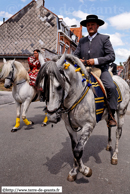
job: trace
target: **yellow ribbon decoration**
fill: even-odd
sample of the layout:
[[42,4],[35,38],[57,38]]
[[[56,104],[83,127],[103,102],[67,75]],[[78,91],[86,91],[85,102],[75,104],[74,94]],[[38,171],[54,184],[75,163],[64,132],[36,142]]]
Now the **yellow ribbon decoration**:
[[49,117],[45,116],[43,123],[46,124],[48,120],[48,118]]
[[16,118],[16,121],[15,128],[18,128],[20,125],[20,118]]
[[69,64],[64,64],[64,68],[67,69],[69,69],[67,68],[71,65]]
[[74,71],[77,72],[78,72],[82,69],[80,68],[78,68]]
[[27,118],[23,119],[23,120],[26,125],[30,125],[31,124],[30,121],[29,122]]

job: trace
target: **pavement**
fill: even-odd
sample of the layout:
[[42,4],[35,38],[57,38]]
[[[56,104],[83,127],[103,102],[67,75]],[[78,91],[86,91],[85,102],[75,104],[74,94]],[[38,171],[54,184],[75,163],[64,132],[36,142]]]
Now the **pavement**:
[[[73,156],[71,146],[71,142],[63,121],[62,119],[59,123],[53,125],[50,123],[45,127],[41,127],[45,114],[43,110],[45,103],[39,101],[31,103],[27,113],[28,120],[34,121],[34,125],[26,126],[22,120],[20,122],[20,127],[18,131],[14,133],[9,132],[15,124],[16,116],[16,104],[4,104],[0,106],[0,179],[0,186],[18,186],[28,187],[35,186],[33,187],[50,186],[62,186],[62,194],[130,194],[130,129],[130,103],[128,109],[129,112],[126,113],[122,136],[119,143],[118,165],[111,165],[111,157],[113,152],[113,148],[110,153],[106,151],[107,139],[107,127],[105,121],[100,121],[96,126],[91,136],[84,149],[83,160],[84,164],[91,168],[93,173],[91,177],[85,177],[79,172],[76,181],[72,183],[67,181],[67,176],[73,165]],[[0,102],[5,96],[7,100],[6,103],[11,100],[11,92],[0,92]],[[115,135],[116,127],[112,129],[112,146],[114,149],[116,143]]]
[[[12,95],[12,92],[10,91],[0,91],[0,106],[3,105],[15,103],[14,99]],[[130,102],[127,109],[127,112],[130,113]]]
[[0,91],[0,106],[3,105],[8,104],[15,103],[14,99],[12,95],[12,92],[10,91]]

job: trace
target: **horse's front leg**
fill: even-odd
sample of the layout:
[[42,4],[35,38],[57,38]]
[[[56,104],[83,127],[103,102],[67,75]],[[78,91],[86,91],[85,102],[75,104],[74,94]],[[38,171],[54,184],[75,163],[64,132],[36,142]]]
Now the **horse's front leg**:
[[92,170],[88,167],[83,164],[82,159],[83,152],[85,145],[87,142],[93,129],[92,125],[87,123],[83,128],[82,131],[82,135],[81,133],[80,139],[78,143],[74,149],[74,156],[76,159],[79,165],[79,171],[84,175],[87,177],[90,177],[92,174]]
[[[78,172],[79,166],[78,162],[77,162],[76,158],[74,158],[73,167],[69,173],[68,177],[67,178],[68,181],[72,182],[76,180]],[[70,130],[72,130],[70,127],[69,133],[71,140],[71,144],[73,153],[74,155],[74,149],[76,146],[78,141],[77,138],[77,133]]]
[[20,126],[20,120],[21,108],[21,104],[17,102],[16,101],[17,110],[17,114],[15,126],[12,128],[11,132],[16,132],[17,130]]
[[30,125],[35,124],[31,121],[27,121],[29,120],[26,118],[26,113],[28,109],[31,102],[31,99],[30,98],[28,99],[23,103],[23,107],[22,118],[24,122],[26,125]]

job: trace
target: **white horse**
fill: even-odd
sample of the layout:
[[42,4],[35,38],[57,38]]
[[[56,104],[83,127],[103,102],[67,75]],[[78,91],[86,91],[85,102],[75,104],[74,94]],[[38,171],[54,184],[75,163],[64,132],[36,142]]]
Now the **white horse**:
[[[38,98],[37,92],[33,87],[29,85],[29,77],[28,73],[24,67],[20,62],[13,60],[5,61],[7,60],[3,59],[3,63],[4,63],[0,77],[1,80],[5,80],[4,87],[7,88],[11,87],[11,85],[13,85],[12,89],[12,93],[13,97],[15,100],[17,108],[17,112],[16,123],[11,132],[15,132],[20,127],[20,123],[21,107],[23,104],[22,118],[25,124],[28,125],[32,125],[33,123],[32,121],[28,121],[27,117],[26,119],[26,114],[30,104],[34,99],[35,101],[37,96]],[[42,65],[44,64],[44,60],[40,53],[40,55],[39,60]]]
[[[55,120],[58,121],[61,114],[65,124],[67,130],[70,136],[72,144],[72,149],[74,157],[74,162],[73,167],[69,173],[67,180],[70,181],[74,181],[76,178],[78,171],[79,171],[88,178],[92,175],[92,170],[88,167],[83,164],[82,159],[83,151],[86,144],[96,124],[96,117],[95,102],[93,90],[91,86],[86,81],[82,82],[83,78],[80,72],[74,66],[75,62],[81,69],[84,77],[89,80],[89,75],[86,70],[85,66],[82,64],[80,60],[72,55],[64,55],[57,61],[50,61],[45,63],[44,67],[42,67],[38,75],[36,82],[37,86],[39,85],[42,80],[43,80],[44,89],[48,113],[49,114],[56,115]],[[123,79],[118,76],[113,76],[113,80],[117,83],[121,91],[122,95],[122,102],[118,105],[117,114],[117,119],[116,142],[115,149],[111,161],[112,164],[117,164],[118,158],[117,156],[118,152],[118,141],[121,136],[122,128],[124,121],[124,117],[129,101],[129,87],[127,83]],[[111,128],[109,128],[109,136],[108,141],[107,150],[110,150],[111,146]],[[106,108],[103,114],[102,119],[108,120],[108,112]],[[78,133],[79,129],[81,133],[80,138],[78,138]]]

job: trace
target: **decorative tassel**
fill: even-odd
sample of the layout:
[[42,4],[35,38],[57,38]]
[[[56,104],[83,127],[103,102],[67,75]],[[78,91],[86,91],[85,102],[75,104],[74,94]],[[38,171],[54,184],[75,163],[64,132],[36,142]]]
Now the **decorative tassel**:
[[74,71],[77,72],[78,72],[82,69],[80,68],[78,68]]
[[83,78],[82,82],[87,81],[85,80],[87,79]]
[[74,64],[74,67],[78,67],[77,64]]
[[20,118],[16,118],[16,121],[15,128],[18,128],[20,125]]
[[64,64],[64,68],[67,69],[69,69],[67,68],[71,65],[69,64]]
[[87,83],[88,88],[89,87],[93,85],[91,83]]

